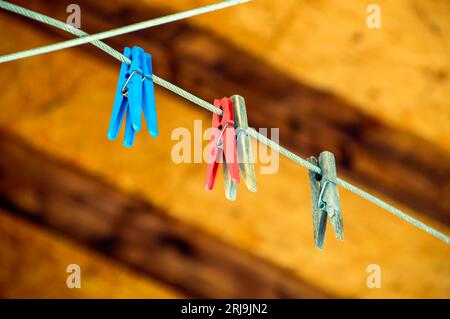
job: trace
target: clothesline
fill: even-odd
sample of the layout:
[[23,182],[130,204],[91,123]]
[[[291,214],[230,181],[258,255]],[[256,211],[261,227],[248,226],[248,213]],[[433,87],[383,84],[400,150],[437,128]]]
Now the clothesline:
[[[123,27],[91,35],[63,22],[36,12],[5,1],[0,1],[0,7],[4,9],[50,25],[62,30],[66,31],[79,37],[78,39],[69,40],[46,46],[2,56],[0,56],[0,63],[11,61],[76,46],[87,43],[91,43],[120,61],[129,64],[132,62],[122,54],[116,50],[99,40],[175,21],[201,14],[221,9],[251,1],[252,0],[230,0],[154,19],[149,20]],[[395,207],[348,182],[337,177],[337,184],[380,207],[411,224],[450,245],[450,237],[418,220]],[[309,170],[321,174],[320,168],[316,166],[261,134],[253,128],[248,128],[246,131],[248,135],[278,152],[284,156]],[[221,115],[221,110],[210,103],[153,74],[152,81],[157,84],[195,104],[204,108],[214,113]]]
[[11,61],[32,56],[51,52],[84,44],[91,42],[101,48],[107,48],[109,54],[124,62],[126,58],[117,53],[108,50],[112,49],[98,40],[100,40],[113,37],[132,32],[157,26],[173,22],[236,5],[248,2],[253,0],[228,0],[217,3],[174,14],[169,15],[137,23],[111,30],[90,35],[70,25],[52,18],[13,4],[5,1],[0,1],[0,7],[7,10],[56,27],[80,37],[80,38],[69,40],[46,46],[40,47],[35,49],[23,51],[1,57],[0,63]]

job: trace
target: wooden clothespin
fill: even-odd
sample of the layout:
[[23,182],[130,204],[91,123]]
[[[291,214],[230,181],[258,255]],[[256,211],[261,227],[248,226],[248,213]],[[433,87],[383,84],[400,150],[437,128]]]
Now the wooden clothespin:
[[205,188],[208,191],[212,190],[216,177],[219,163],[223,160],[224,162],[223,166],[227,166],[233,183],[238,184],[239,182],[239,172],[237,160],[236,144],[234,122],[234,114],[233,105],[230,99],[225,96],[222,100],[214,99],[214,105],[222,110],[222,116],[213,113],[212,120],[212,128],[213,130],[211,135],[210,150],[208,154],[207,170]]
[[[243,97],[238,95],[233,95],[231,99],[233,106],[235,121],[234,128],[235,126],[238,163],[240,173],[241,173],[247,187],[252,193],[257,191],[256,177],[253,163],[253,159],[251,149],[251,143],[249,137],[246,132],[248,125],[245,101]],[[232,200],[236,200],[237,190],[237,185],[232,180],[229,172],[226,166],[224,164],[223,169],[225,185],[225,194],[227,199]]]
[[317,247],[322,250],[323,249],[327,218],[329,218],[337,239],[343,240],[343,222],[342,213],[338,190],[336,182],[336,168],[334,155],[331,152],[325,151],[320,154],[318,161],[316,157],[310,157],[307,161],[321,168],[322,175],[318,174],[312,171],[309,171],[309,180],[311,189],[311,193],[313,213],[314,239]]
[[142,48],[136,46],[131,49],[127,47],[124,50],[124,55],[131,60],[131,66],[123,62],[121,67],[111,119],[108,134],[109,140],[115,140],[119,132],[122,121],[126,116],[124,144],[127,147],[131,147],[134,141],[136,132],[140,131],[141,127],[141,115],[143,111],[146,120],[149,133],[156,138],[158,134],[157,119],[154,92],[154,86],[152,80],[152,74],[151,55],[144,52]]

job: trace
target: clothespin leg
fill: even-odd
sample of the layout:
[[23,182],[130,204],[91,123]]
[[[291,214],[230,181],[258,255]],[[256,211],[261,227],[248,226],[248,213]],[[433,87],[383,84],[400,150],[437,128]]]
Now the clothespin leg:
[[212,190],[214,185],[217,174],[218,169],[219,161],[222,156],[222,150],[217,147],[217,142],[220,131],[214,126],[214,122],[215,123],[219,122],[219,117],[217,114],[213,114],[213,121],[213,126],[211,134],[211,140],[209,146],[207,162],[207,168],[205,185],[205,189],[208,191]]
[[227,165],[223,165],[224,186],[225,191],[225,195],[228,200],[235,201],[237,196],[237,186],[232,180]]
[[[154,90],[154,84],[152,79],[145,79],[144,82],[143,110],[147,125],[147,128],[150,134],[154,137],[158,136],[158,131],[157,116],[155,99]],[[153,76],[152,69],[151,55],[145,52],[143,64],[144,68],[144,74],[147,76]]]
[[[320,176],[313,171],[309,171],[308,173],[311,192],[312,210],[313,227],[314,235],[314,239],[316,247],[323,250],[327,218],[327,213],[318,207],[318,202],[320,190],[320,181],[319,183]],[[319,166],[316,157],[311,157],[307,160],[314,165]]]
[[124,146],[128,148],[132,146],[134,142],[135,138],[136,132],[133,127],[132,124],[130,116],[130,112],[128,111],[126,115],[125,131],[124,138]]
[[[127,99],[122,99],[120,104],[115,111],[114,109],[113,112],[111,119],[110,124],[107,135],[108,139],[112,140],[116,139],[120,130],[121,124],[123,120],[125,113],[125,112],[128,107],[128,103]],[[116,108],[116,106],[113,107]]]
[[207,166],[207,175],[205,184],[205,188],[207,191],[211,191],[213,189],[215,182],[219,165],[218,166],[217,158],[219,158],[221,154],[221,152],[219,151],[220,154],[215,154],[213,157],[214,159],[211,158],[212,162],[209,162]]
[[257,192],[257,187],[256,178],[253,159],[251,149],[251,143],[248,136],[242,133],[238,135],[237,142],[239,168],[245,183],[248,189],[252,192]]

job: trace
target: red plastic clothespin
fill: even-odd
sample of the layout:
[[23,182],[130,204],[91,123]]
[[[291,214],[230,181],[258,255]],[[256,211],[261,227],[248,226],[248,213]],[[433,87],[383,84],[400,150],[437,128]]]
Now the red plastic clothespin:
[[208,155],[208,161],[205,187],[208,192],[213,188],[219,164],[223,158],[225,162],[224,165],[227,165],[232,181],[237,184],[239,183],[239,172],[237,158],[234,122],[234,114],[233,105],[231,99],[225,97],[220,100],[215,98],[214,105],[222,110],[222,116],[213,113],[212,120],[212,130],[210,148]]

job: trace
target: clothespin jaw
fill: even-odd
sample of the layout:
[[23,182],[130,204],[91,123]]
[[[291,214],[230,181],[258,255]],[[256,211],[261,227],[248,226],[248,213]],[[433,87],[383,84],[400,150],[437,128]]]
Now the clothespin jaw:
[[212,126],[211,141],[209,147],[207,170],[205,188],[208,191],[212,190],[216,177],[219,163],[223,160],[224,161],[223,165],[227,166],[231,179],[235,184],[239,183],[239,172],[237,158],[234,122],[234,114],[232,102],[229,98],[224,97],[220,100],[216,99],[213,104],[222,110],[222,116],[213,113],[212,122]]
[[[238,161],[239,170],[247,187],[252,192],[257,192],[256,176],[254,168],[252,152],[251,151],[251,144],[250,139],[246,132],[248,125],[245,101],[243,97],[238,95],[233,95],[231,99],[233,106],[235,120],[236,142]],[[228,200],[235,200],[237,195],[237,185],[233,183],[225,166],[224,169],[225,193]]]
[[326,226],[326,220],[329,218],[337,239],[343,240],[343,222],[342,213],[338,190],[336,182],[336,168],[334,155],[331,152],[325,151],[320,154],[318,161],[315,157],[311,157],[307,160],[321,169],[321,175],[311,171],[309,173],[309,180],[311,189],[311,193],[313,213],[314,239],[317,247],[322,250],[323,248]]

